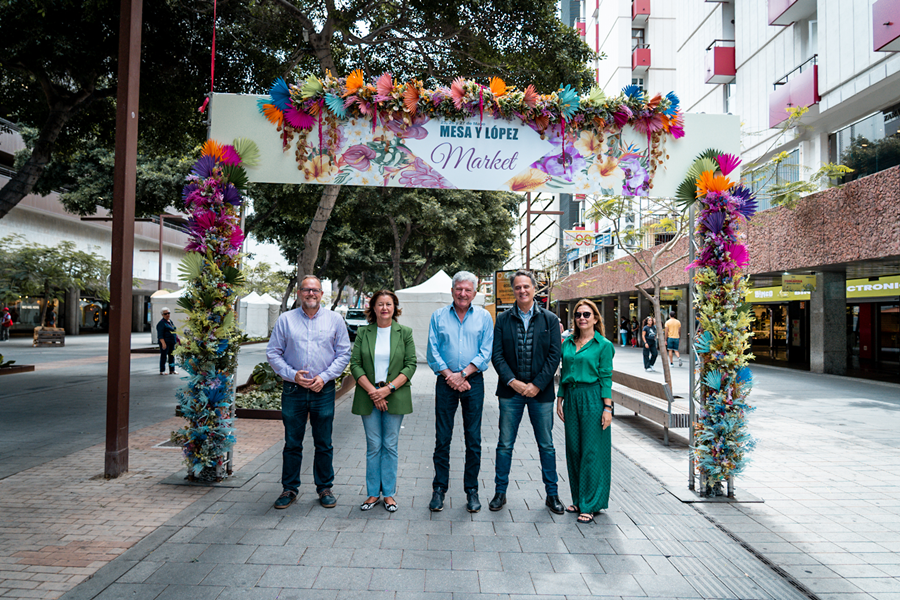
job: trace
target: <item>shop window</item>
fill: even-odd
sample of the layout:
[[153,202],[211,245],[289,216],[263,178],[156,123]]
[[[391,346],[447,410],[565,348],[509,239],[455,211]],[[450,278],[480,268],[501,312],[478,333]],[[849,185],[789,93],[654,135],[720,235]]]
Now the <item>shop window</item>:
[[770,163],[747,173],[744,178],[751,190],[755,194],[758,204],[758,210],[762,211],[771,207],[771,191],[772,186],[800,181],[800,159],[799,148],[796,148],[782,161],[777,165]]
[[853,172],[844,177],[843,181],[848,182],[895,166],[900,165],[900,113],[900,104],[869,116],[832,134],[829,138],[831,159],[851,168]]

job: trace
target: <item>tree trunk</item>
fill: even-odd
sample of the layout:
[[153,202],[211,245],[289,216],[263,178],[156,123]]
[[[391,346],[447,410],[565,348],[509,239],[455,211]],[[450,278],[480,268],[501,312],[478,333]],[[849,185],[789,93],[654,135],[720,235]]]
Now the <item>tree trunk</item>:
[[387,215],[391,228],[394,239],[394,244],[391,251],[392,264],[393,268],[394,290],[406,288],[404,277],[403,279],[401,268],[401,256],[403,248],[411,235],[412,223],[408,222],[405,226],[405,231],[401,237],[396,221],[392,215]]
[[86,90],[81,93],[53,103],[50,108],[50,112],[35,143],[30,156],[26,162],[0,190],[0,219],[5,216],[27,195],[31,192],[46,166],[51,160],[55,143],[60,133],[79,105],[91,96]]
[[365,279],[365,273],[363,273],[359,281],[357,291],[357,297],[354,306],[358,306],[359,305],[364,293]]
[[[657,343],[660,347],[660,341],[664,336],[664,324],[662,318],[660,299],[660,283],[659,279],[654,279],[654,294],[652,299],[652,303],[657,326]],[[673,392],[671,372],[669,366],[667,349],[663,346],[659,348],[660,359],[662,360],[664,377],[665,381]],[[662,335],[659,334],[662,330]]]
[[342,296],[343,291],[345,287],[349,281],[350,275],[345,275],[338,288],[331,307],[331,310],[335,310],[339,303]]
[[281,312],[283,313],[287,311],[287,304],[288,300],[291,296],[294,288],[297,283],[297,278],[295,275],[288,283],[288,285],[282,299],[281,306]]
[[431,264],[433,259],[433,250],[431,250],[426,258],[425,262],[420,269],[412,285],[418,285],[424,281],[427,275],[427,271]]
[[42,330],[45,327],[47,311],[50,298],[50,289],[49,282],[45,280],[43,288],[43,301],[40,316],[39,326]]
[[304,248],[298,258],[298,270],[297,275],[298,283],[306,275],[315,273],[314,268],[322,238],[328,221],[336,203],[341,186],[333,185],[327,185],[324,190],[312,222],[304,238]]

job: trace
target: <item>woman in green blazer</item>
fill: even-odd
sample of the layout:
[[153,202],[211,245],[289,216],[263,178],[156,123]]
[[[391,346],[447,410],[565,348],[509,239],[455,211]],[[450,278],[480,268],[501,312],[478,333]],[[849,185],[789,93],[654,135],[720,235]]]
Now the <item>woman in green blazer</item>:
[[395,499],[398,464],[398,437],[404,415],[412,412],[412,396],[409,382],[416,369],[416,354],[411,328],[398,324],[395,318],[401,314],[396,294],[387,290],[380,290],[373,295],[365,311],[366,317],[370,324],[358,330],[350,361],[351,373],[357,381],[352,410],[353,414],[361,415],[367,440],[366,482],[368,497],[360,508],[366,511],[376,506],[383,495],[386,511],[396,512],[397,506]]

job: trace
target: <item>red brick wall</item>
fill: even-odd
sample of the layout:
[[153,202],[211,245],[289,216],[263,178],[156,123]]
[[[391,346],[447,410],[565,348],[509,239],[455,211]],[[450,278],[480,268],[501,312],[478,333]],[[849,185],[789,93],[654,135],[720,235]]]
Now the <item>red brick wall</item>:
[[[890,257],[900,257],[900,167],[895,167],[849,183],[842,187],[829,189],[807,197],[800,201],[795,209],[774,208],[755,215],[745,230],[750,259],[748,274],[778,274],[784,271],[816,268],[844,263]],[[624,258],[571,275],[554,288],[553,297],[560,300],[572,300],[584,297],[635,292],[635,284],[647,278],[631,258]],[[681,259],[662,274],[662,286],[687,286],[686,259]],[[687,249],[687,240],[682,240],[672,253],[660,257],[659,264],[665,265]],[[650,251],[643,251],[642,256],[650,257]]]

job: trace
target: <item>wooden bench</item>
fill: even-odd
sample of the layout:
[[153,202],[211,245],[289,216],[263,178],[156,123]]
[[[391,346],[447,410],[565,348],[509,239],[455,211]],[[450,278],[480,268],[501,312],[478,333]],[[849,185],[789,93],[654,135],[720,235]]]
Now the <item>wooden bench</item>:
[[35,328],[34,332],[33,347],[40,347],[51,346],[64,347],[65,345],[65,330],[62,328]]
[[665,383],[661,383],[613,370],[612,401],[632,411],[636,414],[662,425],[664,429],[664,442],[668,447],[669,443],[668,428],[688,428],[690,424],[688,407],[675,404],[671,388]]

